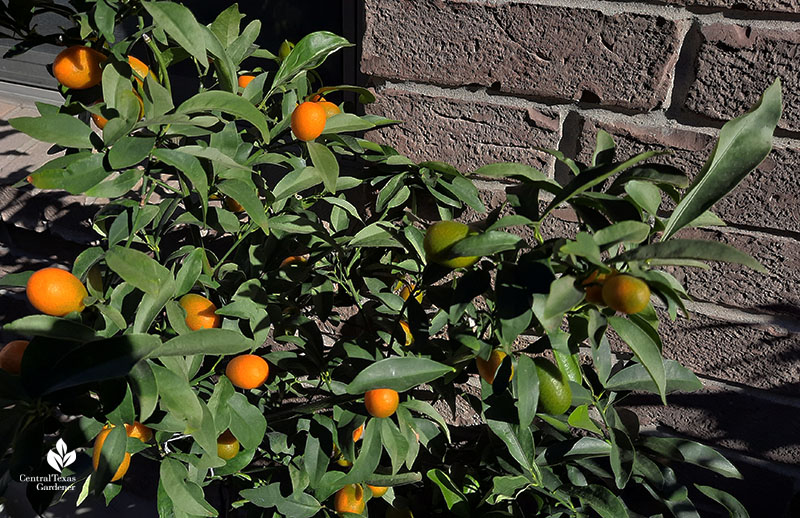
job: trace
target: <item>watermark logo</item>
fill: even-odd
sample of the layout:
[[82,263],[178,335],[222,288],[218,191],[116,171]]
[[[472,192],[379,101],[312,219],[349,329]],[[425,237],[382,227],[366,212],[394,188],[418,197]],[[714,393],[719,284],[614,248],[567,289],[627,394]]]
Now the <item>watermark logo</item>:
[[59,439],[56,444],[56,447],[48,452],[46,458],[47,462],[54,470],[60,474],[64,468],[70,465],[76,461],[76,453],[73,451],[69,451],[66,444],[63,439]]

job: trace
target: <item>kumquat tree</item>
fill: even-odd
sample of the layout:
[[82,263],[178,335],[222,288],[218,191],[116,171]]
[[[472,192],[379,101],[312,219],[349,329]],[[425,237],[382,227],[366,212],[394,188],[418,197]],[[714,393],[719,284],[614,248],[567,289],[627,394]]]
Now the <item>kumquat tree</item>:
[[[685,480],[684,464],[729,477],[742,476],[719,452],[697,442],[642,433],[635,413],[623,406],[632,391],[655,393],[667,405],[670,393],[701,388],[693,372],[662,355],[658,330],[685,313],[686,293],[669,268],[705,267],[704,261],[726,261],[764,270],[754,259],[724,243],[680,238],[680,229],[723,224],[711,208],[766,157],[781,113],[781,86],[777,80],[750,111],[724,125],[703,170],[687,172],[657,163],[663,149],[619,159],[611,136],[600,131],[591,163],[584,164],[545,148],[572,173],[562,184],[527,165],[497,162],[466,173],[442,162],[417,162],[361,136],[365,130],[399,122],[365,114],[344,96],[368,105],[375,94],[355,86],[325,85],[315,68],[349,42],[329,32],[316,32],[272,52],[255,45],[261,22],[244,20],[235,4],[205,26],[192,15],[190,2],[124,0],[11,1],[0,23],[17,41],[20,52],[46,42],[64,45],[52,68],[65,100],[60,106],[38,103],[39,116],[11,119],[12,127],[61,151],[19,184],[99,198],[92,224],[98,241],[79,255],[69,271],[55,266],[5,275],[0,285],[28,294],[30,315],[2,323],[3,330],[19,338],[0,349],[0,471],[5,479],[54,473],[44,458],[62,439],[78,457],[60,473],[75,477],[78,507],[91,494],[111,500],[126,488],[128,466],[147,464],[159,482],[151,504],[162,517],[478,516],[551,517],[699,516],[692,498],[702,493],[735,516],[748,516],[740,502],[722,490]],[[512,182],[502,208],[487,212],[472,179],[476,178],[504,178]],[[552,235],[553,210],[568,205],[579,218],[571,235]],[[63,16],[63,34],[45,37],[36,32],[36,16],[46,12]],[[63,496],[57,491],[27,491],[32,505],[41,512]],[[196,74],[191,91],[176,88],[170,75],[178,65]],[[454,425],[456,403],[474,416],[475,426]],[[135,20],[135,31],[121,39],[115,27]],[[467,210],[479,215],[477,225],[458,222]]]

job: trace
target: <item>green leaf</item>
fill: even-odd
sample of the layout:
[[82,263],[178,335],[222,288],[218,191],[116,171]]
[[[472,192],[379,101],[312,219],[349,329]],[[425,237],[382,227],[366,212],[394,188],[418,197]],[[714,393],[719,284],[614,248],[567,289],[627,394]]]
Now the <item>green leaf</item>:
[[[637,363],[620,370],[609,379],[605,385],[607,389],[617,391],[627,390],[644,391],[658,393],[658,388],[650,375],[642,364]],[[690,392],[702,389],[702,383],[691,370],[687,369],[674,360],[664,360],[664,366],[666,381],[666,393],[677,391]]]
[[72,148],[93,148],[90,137],[93,132],[89,126],[80,120],[70,115],[62,113],[55,113],[40,117],[22,117],[11,119],[7,122],[16,130],[26,134],[37,140]]
[[408,442],[396,424],[391,419],[380,419],[381,431],[381,442],[385,451],[388,453],[391,461],[393,475],[397,473],[405,461],[409,448]]
[[585,504],[600,515],[601,518],[627,518],[629,515],[627,509],[620,499],[605,487],[594,485],[584,487],[573,487],[569,489],[570,493],[578,498]]
[[210,25],[210,28],[217,37],[221,44],[227,48],[239,35],[240,23],[245,16],[239,12],[238,4],[233,4],[220,13]]
[[661,185],[667,185],[682,188],[688,187],[689,183],[688,178],[684,172],[672,166],[661,164],[643,164],[643,165],[632,168],[620,174],[606,191],[610,194],[617,194],[622,192],[622,188],[625,183],[631,180],[635,180],[644,181]]
[[605,249],[609,248],[620,243],[639,243],[648,238],[651,228],[648,224],[637,221],[628,220],[616,223],[597,231],[594,235],[594,240],[597,245]]
[[179,297],[189,292],[197,281],[202,271],[203,263],[205,252],[203,248],[195,248],[184,258],[183,263],[176,276],[176,287],[175,296]]
[[118,426],[111,429],[105,439],[100,454],[100,460],[98,464],[98,469],[92,475],[92,481],[90,485],[93,489],[98,490],[105,486],[113,476],[123,461],[125,455],[127,439],[124,428]]
[[[575,276],[564,275],[551,283],[549,293],[543,306],[536,303],[534,305],[534,311],[546,329],[552,330],[558,328],[561,323],[564,314],[584,299],[584,291],[575,287]],[[538,295],[535,300],[539,299]]]
[[662,201],[661,192],[658,187],[650,183],[635,180],[625,183],[625,190],[634,202],[640,207],[650,214],[656,215],[659,207]]
[[232,198],[240,204],[251,218],[262,230],[265,234],[269,235],[269,221],[266,215],[264,206],[252,181],[248,182],[236,179],[226,180],[217,185],[218,189],[226,195]]
[[187,114],[195,112],[217,110],[234,115],[249,122],[259,130],[265,143],[270,142],[269,131],[265,115],[249,102],[236,94],[229,92],[216,90],[198,93],[181,104],[176,110],[176,114]]
[[679,230],[710,208],[742,181],[747,174],[758,166],[771,150],[773,133],[781,116],[782,106],[781,82],[778,77],[767,89],[753,108],[745,114],[726,123],[721,130],[716,144],[709,158],[687,192],[678,204],[667,222],[662,237],[663,242],[668,240]]
[[59,169],[54,169],[39,170],[31,175],[33,184],[37,187],[43,189],[53,189],[64,190],[72,194],[82,194],[98,184],[110,174],[106,169],[103,163],[104,155],[98,154],[81,154],[81,158]]
[[201,67],[206,67],[207,59],[205,43],[204,28],[197,21],[189,8],[173,2],[161,1],[163,2],[143,2],[143,6],[152,17],[157,27],[163,30],[184,49],[198,61]]
[[555,183],[539,170],[527,165],[516,163],[495,163],[483,166],[472,172],[472,176],[484,176],[494,178],[515,178],[535,182]]
[[195,191],[199,194],[203,203],[203,212],[207,211],[208,197],[208,179],[207,174],[199,159],[192,155],[176,150],[159,148],[153,151],[153,157],[178,170],[185,174],[193,186]]
[[452,245],[448,250],[447,257],[487,256],[504,251],[517,249],[524,245],[524,241],[521,237],[501,231],[492,230],[476,235],[470,235]]
[[539,384],[538,377],[535,366],[531,358],[526,355],[520,355],[517,361],[516,376],[515,375],[516,388],[516,392],[518,399],[517,403],[520,426],[526,428],[530,426],[536,414],[538,404],[539,392]]
[[47,315],[30,315],[16,320],[3,326],[4,331],[18,334],[26,336],[41,336],[79,342],[86,342],[97,338],[94,329],[77,322]]
[[582,405],[575,408],[568,418],[569,425],[574,427],[593,432],[599,435],[603,435],[601,431],[597,426],[590,418],[588,412],[588,405]]
[[170,271],[143,252],[136,250],[119,246],[114,246],[106,253],[106,260],[109,267],[125,281],[148,294],[156,296],[169,281],[174,282]]
[[226,329],[209,328],[211,329],[200,329],[171,339],[149,355],[150,358],[173,356],[184,356],[198,354],[229,355],[239,353],[253,348],[253,342],[237,331]]
[[0,286],[5,287],[25,287],[29,279],[36,271],[22,271],[24,272],[13,273],[9,273],[0,278]]
[[372,389],[381,388],[388,388],[400,392],[408,390],[418,385],[432,381],[454,371],[453,367],[425,358],[410,357],[392,357],[373,363],[362,370],[346,388],[348,394],[360,394]]
[[338,113],[327,119],[323,130],[323,134],[333,134],[352,131],[362,131],[374,128],[375,124],[366,120],[363,118],[351,113]]
[[[347,476],[340,481],[339,488],[350,483],[360,483],[366,478],[372,475],[379,464],[382,448],[380,430],[380,426],[381,419],[372,418],[367,421],[362,438],[363,443],[360,452]],[[319,492],[316,497],[323,499],[328,496]]]
[[728,478],[742,479],[742,476],[735,466],[723,456],[712,448],[697,442],[678,438],[645,436],[641,438],[643,446],[665,457],[690,463],[718,473]]
[[617,488],[622,489],[627,485],[633,471],[636,454],[635,449],[628,435],[622,431],[617,429],[611,428],[612,449],[610,457],[610,461]]
[[122,169],[136,165],[147,157],[153,149],[156,141],[155,137],[143,137],[123,136],[115,143],[108,153],[108,157],[109,165],[115,169]]
[[600,248],[591,235],[587,232],[579,232],[576,237],[575,241],[568,241],[565,245],[561,247],[560,252],[565,255],[573,255],[587,259],[590,262],[597,265],[603,265]]
[[671,240],[642,246],[619,255],[611,260],[612,262],[641,261],[652,259],[664,260],[669,259],[675,259],[682,260],[686,259],[720,261],[745,265],[759,272],[766,273],[766,269],[757,261],[749,255],[733,247],[719,242],[704,240],[678,239]]
[[[504,421],[499,421],[491,419],[487,419],[487,423],[492,431],[506,444],[509,452],[520,465],[524,469],[529,472],[533,472],[534,464],[532,464],[533,452],[526,451],[526,448],[515,432],[515,428],[511,424]],[[531,433],[529,428],[520,429],[520,433]]]
[[193,516],[216,517],[219,513],[204,499],[202,488],[189,479],[190,475],[186,467],[180,461],[168,456],[161,459],[160,472],[160,482],[173,504],[175,510]]
[[659,344],[654,341],[652,336],[633,321],[622,317],[613,316],[608,318],[609,324],[630,348],[647,371],[653,380],[665,405],[666,403],[666,376],[664,363],[661,354]]
[[145,421],[152,415],[156,408],[158,403],[158,389],[156,379],[147,361],[140,361],[134,365],[129,374],[130,385],[133,391],[136,395],[139,406],[139,421]]
[[611,135],[604,130],[600,129],[597,134],[596,145],[592,158],[592,166],[605,165],[612,163],[614,159],[615,151],[615,144]]
[[137,168],[122,172],[113,178],[105,180],[86,190],[85,192],[86,196],[105,198],[118,198],[129,192],[143,177],[144,171]]
[[186,423],[186,431],[191,432],[200,428],[203,420],[203,407],[185,377],[165,367],[153,363],[149,363],[156,379],[162,410],[173,413],[174,417]]
[[228,400],[226,405],[230,411],[230,429],[233,434],[240,442],[245,449],[256,449],[261,443],[264,438],[267,426],[267,422],[261,410],[249,402],[246,396],[240,393],[234,393]]
[[268,97],[280,87],[292,81],[300,73],[320,66],[331,53],[351,45],[346,39],[326,31],[319,31],[307,35],[298,42],[288,56],[282,61],[273,81]]
[[462,504],[462,506],[467,505],[467,500],[465,496],[458,488],[446,473],[438,469],[432,469],[427,472],[427,477],[436,484],[439,488],[445,501],[448,510],[452,510],[455,505]]
[[424,401],[414,399],[410,399],[400,405],[410,410],[426,415],[435,421],[445,435],[449,443],[451,440],[450,431],[446,422],[439,412],[430,404]]
[[47,374],[39,373],[37,385],[43,394],[83,384],[126,376],[137,362],[143,359],[162,343],[157,336],[138,334],[129,334],[87,343],[75,348],[54,363]]
[[359,231],[350,241],[349,245],[355,247],[396,247],[403,248],[402,244],[394,238],[387,228],[392,228],[389,223],[379,221],[370,224]]
[[313,164],[323,181],[325,188],[333,194],[336,190],[336,181],[339,175],[339,165],[336,158],[326,145],[317,142],[309,141],[306,145]]
[[635,156],[622,163],[613,163],[585,170],[578,175],[557,194],[540,217],[540,221],[544,219],[547,215],[564,202],[581,193],[603,182],[608,178],[613,175],[631,167],[637,163],[662,153],[657,151],[649,151]]
[[735,497],[724,491],[709,486],[705,486],[694,484],[696,488],[708,497],[725,507],[729,514],[730,518],[749,518],[749,514],[745,508]]

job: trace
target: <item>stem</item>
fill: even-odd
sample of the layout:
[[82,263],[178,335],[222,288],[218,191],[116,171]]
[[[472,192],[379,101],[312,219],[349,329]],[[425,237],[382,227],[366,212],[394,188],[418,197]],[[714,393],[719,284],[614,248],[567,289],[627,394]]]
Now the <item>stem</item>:
[[258,228],[254,223],[250,222],[244,232],[239,236],[235,242],[226,252],[219,260],[212,270],[211,274],[212,278],[216,273],[219,268],[223,265],[225,260],[238,246],[243,240]]

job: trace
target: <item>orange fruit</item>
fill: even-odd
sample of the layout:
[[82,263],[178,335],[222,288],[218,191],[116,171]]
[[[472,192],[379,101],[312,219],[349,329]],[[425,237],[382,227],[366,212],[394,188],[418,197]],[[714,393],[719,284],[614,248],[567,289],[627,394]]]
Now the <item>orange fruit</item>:
[[479,260],[479,256],[474,256],[448,257],[449,249],[456,243],[470,235],[474,234],[466,224],[453,221],[440,221],[433,224],[428,228],[423,241],[423,246],[428,260],[450,268],[465,268],[473,265]]
[[405,345],[410,346],[414,342],[414,338],[409,325],[406,321],[401,320],[399,323],[404,332],[405,338]]
[[618,274],[610,277],[604,284],[602,290],[602,296],[606,305],[617,311],[627,314],[634,314],[640,312],[648,306],[651,294],[648,285],[642,280],[633,276],[625,274]]
[[363,424],[353,431],[352,436],[353,442],[357,442],[361,437],[363,433],[365,428],[365,424]]
[[598,270],[595,270],[581,283],[584,288],[586,294],[585,298],[587,302],[598,305],[605,305],[602,296],[602,291],[605,280],[609,277],[609,273],[602,273]]
[[269,365],[262,357],[251,354],[244,354],[234,357],[228,364],[226,368],[226,375],[235,386],[244,389],[252,389],[261,386],[267,380],[269,373]]
[[179,301],[180,306],[186,311],[186,325],[192,330],[211,328],[218,328],[221,324],[221,317],[215,314],[217,307],[208,299],[198,294],[190,294],[183,295]]
[[540,357],[536,357],[534,361],[539,382],[539,387],[538,412],[542,412],[554,415],[560,415],[567,411],[571,405],[572,398],[572,394],[568,379],[560,369],[546,358]]
[[[485,360],[480,357],[476,357],[476,364],[480,375],[488,384],[493,384],[498,367],[499,368],[507,354],[501,350],[495,348],[490,355],[489,359]],[[512,365],[509,380],[513,379],[514,372],[513,363]]]
[[244,211],[244,207],[234,199],[230,197],[225,197],[225,203],[226,207],[232,212],[238,213]]
[[407,300],[414,293],[414,298],[420,303],[422,303],[424,293],[420,290],[415,290],[415,285],[412,283],[407,283],[403,281],[398,281],[397,286],[402,286],[400,290],[399,295],[403,300]]
[[382,497],[388,490],[389,489],[388,487],[367,485],[368,488],[372,491],[373,497],[378,498]]
[[150,428],[138,421],[134,421],[133,425],[125,424],[126,432],[127,436],[132,438],[136,438],[145,443],[149,442],[153,436],[153,432]]
[[300,104],[294,109],[291,118],[291,129],[298,140],[305,141],[312,141],[321,135],[324,129],[327,118],[325,108],[318,103],[306,101]]
[[133,56],[128,56],[127,59],[128,63],[134,72],[134,78],[140,86],[143,86],[143,80],[150,72],[149,67],[143,62],[137,58]]
[[[94,444],[92,460],[95,472],[98,469],[102,447],[108,435],[113,427],[113,425],[105,425],[97,437]],[[129,468],[131,457],[130,453],[125,452],[123,459],[116,472],[110,481],[114,482],[122,478]]]
[[334,508],[337,513],[341,514],[347,512],[357,514],[362,514],[365,509],[366,503],[362,486],[358,484],[350,484],[337,491],[334,497]]
[[368,390],[365,395],[365,406],[370,415],[374,417],[383,418],[388,417],[394,414],[399,404],[399,394],[394,390],[385,388]]
[[21,370],[21,364],[23,355],[25,350],[29,344],[29,342],[24,340],[15,340],[6,344],[0,351],[0,369],[4,370],[14,375],[18,375]]
[[251,81],[255,79],[255,76],[251,75],[243,75],[238,77],[238,86],[244,89]]
[[307,262],[310,254],[305,254],[303,255],[295,255],[286,257],[280,264],[278,268],[284,268],[284,267],[296,264],[303,264]]
[[57,81],[68,88],[77,89],[87,89],[99,84],[102,78],[102,72],[101,63],[106,60],[106,56],[97,50],[84,46],[72,46],[61,51],[56,57],[53,63],[53,74]]
[[[98,129],[103,130],[108,121],[109,120],[99,114],[92,113],[91,117]],[[140,105],[139,115],[138,120],[141,120],[144,114],[144,108],[143,101],[140,95],[136,91],[134,93]],[[102,102],[103,101],[97,101],[95,104]]]
[[217,452],[219,457],[225,460],[229,460],[235,457],[239,453],[240,447],[240,443],[232,433],[227,429],[223,434],[218,437],[217,444]]
[[337,105],[331,102],[323,100],[316,103],[324,108],[326,114],[326,118],[329,118],[334,115],[342,112]]
[[76,276],[65,270],[49,267],[35,272],[29,279],[26,286],[26,293],[29,301],[36,309],[48,315],[57,316],[63,316],[74,311],[82,311],[84,307],[83,299],[89,295],[86,288]]

